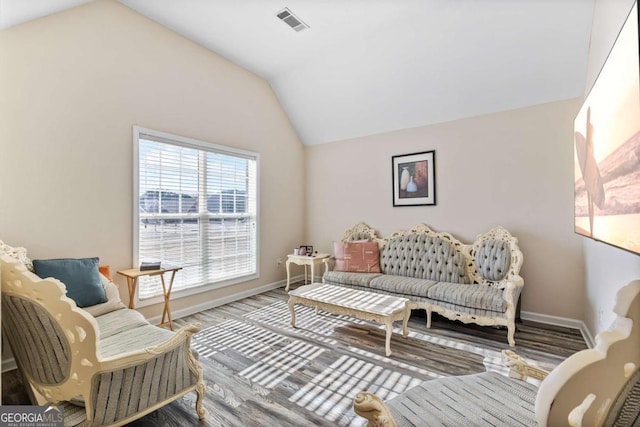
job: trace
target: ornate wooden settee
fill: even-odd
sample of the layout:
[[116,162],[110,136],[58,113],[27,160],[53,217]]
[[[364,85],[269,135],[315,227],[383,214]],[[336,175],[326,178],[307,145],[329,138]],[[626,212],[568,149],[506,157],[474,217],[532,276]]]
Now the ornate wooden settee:
[[[405,425],[451,426],[455,425],[528,426],[604,426],[623,427],[640,425],[640,279],[620,289],[617,295],[614,311],[618,316],[609,329],[597,335],[595,348],[578,352],[568,358],[549,373],[528,365],[510,350],[502,351],[511,369],[510,378],[492,372],[426,381],[387,402],[368,392],[359,393],[354,402],[354,412],[367,419],[370,427],[379,426],[392,427]],[[524,381],[527,377],[542,379],[539,387]]]
[[482,325],[505,325],[508,330],[507,336],[510,346],[514,346],[516,308],[524,283],[519,274],[523,259],[517,240],[504,228],[498,227],[478,236],[473,244],[464,244],[448,233],[434,231],[422,223],[409,230],[399,231],[385,238],[378,237],[374,229],[362,223],[346,231],[342,239],[343,243],[366,240],[378,242],[381,273],[338,271],[332,269],[332,260],[327,260],[327,266],[322,283],[349,287],[410,298],[412,309],[423,308],[427,313],[427,327],[431,327],[431,314],[435,312],[450,319]]
[[120,301],[116,286],[101,276],[106,295],[112,298],[105,303],[80,309],[68,296],[66,286],[57,279],[39,277],[30,271],[31,263],[24,248],[13,248],[0,241],[0,275],[2,294],[2,330],[9,343],[32,403],[38,405],[54,404],[64,406],[65,426],[118,426],[131,422],[192,391],[197,393],[195,408],[200,419],[204,418],[203,399],[205,390],[202,370],[190,347],[191,336],[200,329],[199,325],[188,325],[175,332],[150,325],[138,311],[127,309]]

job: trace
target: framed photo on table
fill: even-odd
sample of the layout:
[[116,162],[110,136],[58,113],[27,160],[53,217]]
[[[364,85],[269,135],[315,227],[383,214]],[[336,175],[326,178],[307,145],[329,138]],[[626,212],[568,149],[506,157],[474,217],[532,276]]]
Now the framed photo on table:
[[313,254],[313,246],[311,245],[301,245],[298,250],[298,254],[302,256],[312,256]]
[[435,150],[424,152],[392,156],[392,176],[393,198],[393,206],[409,206],[436,205],[435,182]]

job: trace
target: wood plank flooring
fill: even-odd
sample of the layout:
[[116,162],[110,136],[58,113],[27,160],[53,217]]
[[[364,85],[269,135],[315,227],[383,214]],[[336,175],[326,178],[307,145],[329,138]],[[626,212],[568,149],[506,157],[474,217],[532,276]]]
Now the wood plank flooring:
[[[207,387],[205,402],[207,417],[201,423],[194,414],[195,396],[194,392],[130,425],[139,427],[158,426],[333,426],[362,425],[363,420],[355,416],[351,408],[353,396],[359,391],[367,389],[388,399],[422,381],[450,375],[461,375],[492,370],[507,372],[500,362],[500,351],[507,348],[506,329],[468,325],[434,316],[431,330],[427,329],[424,311],[414,311],[409,322],[409,337],[402,337],[399,322],[391,341],[392,357],[384,356],[385,331],[379,325],[344,316],[337,316],[296,305],[297,329],[291,328],[286,292],[281,288],[173,321],[177,327],[190,323],[200,323],[203,330],[194,337],[193,346],[199,353]],[[587,347],[578,330],[526,322],[517,325],[515,350],[524,358],[550,369],[572,354]],[[26,397],[14,371],[3,375],[3,404],[27,404]]]

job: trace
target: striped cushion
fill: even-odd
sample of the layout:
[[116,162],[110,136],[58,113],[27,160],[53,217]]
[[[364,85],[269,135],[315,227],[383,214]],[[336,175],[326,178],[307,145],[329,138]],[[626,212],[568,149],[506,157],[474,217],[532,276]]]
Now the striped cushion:
[[38,382],[44,384],[57,384],[62,382],[69,376],[71,365],[71,350],[67,340],[58,338],[63,337],[64,333],[55,319],[41,306],[26,298],[10,295],[2,295],[2,323],[3,332],[11,344],[11,348],[16,359],[22,363],[21,368]]
[[99,348],[101,357],[106,358],[154,346],[172,337],[174,332],[154,326],[149,324],[147,320],[137,311],[125,308],[113,311],[96,318],[99,328],[100,344]]
[[407,277],[387,275],[374,278],[369,284],[370,288],[388,292],[392,294],[427,297],[427,290],[434,285],[438,282],[431,280]]
[[327,271],[323,277],[324,284],[341,285],[353,285],[365,287],[369,287],[371,280],[382,275],[379,273],[359,273],[349,272],[331,271]]
[[507,307],[506,301],[502,298],[503,290],[489,286],[474,284],[469,285],[441,282],[429,288],[428,293],[428,297],[437,303],[441,302],[450,303],[458,306],[498,312],[505,312]]
[[425,381],[386,403],[399,426],[481,426],[524,426],[528,427],[536,425],[534,409],[537,387],[526,382],[512,379],[493,372],[486,372],[480,374],[442,378],[435,381]]
[[148,321],[137,311],[124,308],[126,309],[120,309],[98,316],[95,318],[98,324],[99,333],[101,339],[104,339],[128,330],[134,329],[141,326],[147,325]]
[[125,353],[140,350],[157,345],[171,338],[175,334],[172,331],[148,324],[124,331],[106,338],[101,338],[100,343],[100,357],[105,358],[115,356],[119,356]]

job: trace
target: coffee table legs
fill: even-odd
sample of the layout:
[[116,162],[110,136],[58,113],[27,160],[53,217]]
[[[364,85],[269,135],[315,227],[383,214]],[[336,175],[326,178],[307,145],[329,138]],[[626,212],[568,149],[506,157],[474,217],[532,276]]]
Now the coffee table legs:
[[390,342],[393,330],[393,327],[392,322],[387,322],[386,325],[386,331],[385,348],[385,352],[387,357],[391,356],[392,353],[390,347]]
[[[348,314],[360,319],[373,320],[368,316],[362,316],[352,311],[348,313],[343,313],[342,310],[336,310],[337,306],[316,303],[315,301],[304,299],[298,299],[294,296],[289,296],[288,305],[291,316],[291,327],[296,328],[296,324],[295,304],[298,303],[308,306],[315,309],[316,315],[322,304],[322,309],[338,314]],[[384,319],[377,318],[374,320],[386,326],[385,347],[385,353],[387,357],[391,356],[390,342],[393,331],[393,322],[400,319],[396,317],[387,317]],[[402,323],[402,333],[404,337],[408,336],[408,322],[411,311],[408,303],[403,310]]]
[[290,296],[290,298],[288,302],[288,304],[291,315],[291,326],[295,328],[296,328],[295,322],[296,318],[295,315],[294,302]]

